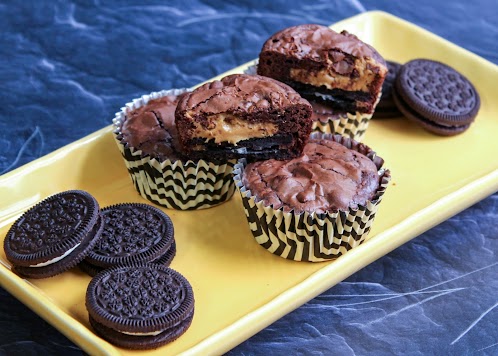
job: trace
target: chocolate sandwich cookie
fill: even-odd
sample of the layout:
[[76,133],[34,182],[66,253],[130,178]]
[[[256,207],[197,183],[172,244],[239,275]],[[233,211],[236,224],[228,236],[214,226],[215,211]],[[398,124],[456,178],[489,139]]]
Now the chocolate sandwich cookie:
[[194,297],[191,285],[181,274],[169,268],[154,264],[115,267],[104,271],[95,276],[89,284],[86,295],[86,305],[89,315],[90,323],[98,335],[117,346],[133,349],[152,349],[173,341],[184,333],[189,327],[192,321],[194,313]]
[[104,220],[104,228],[100,239],[89,253],[81,267],[91,275],[102,269],[120,265],[127,265],[133,263],[146,263],[169,258],[176,250],[174,246],[174,231],[173,224],[169,216],[159,209],[150,205],[137,203],[119,204],[107,207],[101,210],[101,214]]
[[256,75],[234,74],[206,84],[185,95],[179,102],[175,114],[180,143],[184,152],[191,158],[221,161],[238,158],[259,159],[277,158],[282,159],[295,157],[300,155],[311,131],[312,122],[311,118],[312,110],[311,105],[289,86],[270,78]]
[[408,118],[416,122],[429,131],[436,134],[447,136],[459,134],[467,129],[474,120],[480,108],[480,98],[478,92],[468,79],[454,69],[442,63],[426,59],[415,59],[402,66],[395,82],[394,100],[401,112]]
[[312,117],[313,121],[321,121],[326,122],[332,118],[339,116],[333,108],[319,101],[309,100],[313,110]]
[[170,265],[176,254],[176,243],[174,240],[173,242],[168,250],[162,256],[152,262],[154,263],[168,267]]
[[103,229],[103,220],[99,214],[99,206],[94,197],[85,191],[77,190],[70,190],[53,195],[49,197],[32,207],[16,220],[6,235],[4,242],[4,248],[7,258],[13,265],[13,271],[21,276],[31,278],[45,278],[54,276],[76,266],[88,253],[93,247],[99,238]]
[[[170,247],[166,252],[166,253],[151,262],[162,266],[169,267],[176,254],[176,244],[177,243],[173,242]],[[105,268],[94,265],[84,260],[77,265],[80,269],[92,277],[104,270]]]
[[396,62],[387,60],[386,63],[388,69],[388,73],[383,83],[382,88],[382,92],[381,97],[375,109],[374,113],[373,118],[390,118],[395,117],[402,116],[402,114],[399,110],[394,101],[392,92],[397,75],[402,65]]

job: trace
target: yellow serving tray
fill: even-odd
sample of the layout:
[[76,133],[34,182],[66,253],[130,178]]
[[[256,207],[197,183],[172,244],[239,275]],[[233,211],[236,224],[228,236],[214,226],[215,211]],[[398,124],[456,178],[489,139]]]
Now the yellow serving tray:
[[[387,59],[404,62],[414,58],[428,58],[445,62],[460,71],[474,83],[481,96],[481,109],[475,123],[463,134],[453,137],[441,137],[430,134],[404,119],[373,120],[364,139],[385,160],[394,177],[381,205],[372,231],[367,241],[333,262],[317,263],[303,263],[286,260],[268,253],[254,241],[247,224],[238,193],[227,203],[211,209],[187,212],[166,210],[174,222],[178,253],[171,266],[186,276],[193,286],[196,302],[194,319],[191,328],[176,341],[159,349],[140,353],[151,355],[178,354],[219,354],[235,346],[276,320],[365,266],[428,229],[498,190],[498,102],[494,96],[495,87],[498,82],[498,67],[487,61],[423,29],[383,12],[369,12],[342,21],[332,26],[336,30],[346,29],[372,45]],[[107,127],[5,175],[0,178],[0,237],[3,247],[3,239],[10,225],[29,207],[49,195],[68,189],[84,189],[94,195],[102,207],[121,202],[145,202],[135,190],[112,136],[111,127]],[[2,286],[90,354],[122,355],[139,353],[114,347],[95,335],[90,327],[84,301],[85,290],[91,278],[76,268],[59,276],[43,280],[23,280],[12,273],[4,252],[0,249],[0,282]],[[236,73],[247,67],[249,63],[229,72]]]

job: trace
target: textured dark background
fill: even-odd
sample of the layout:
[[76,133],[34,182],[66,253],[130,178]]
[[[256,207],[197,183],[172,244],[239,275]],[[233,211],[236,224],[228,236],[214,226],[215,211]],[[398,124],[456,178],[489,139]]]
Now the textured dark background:
[[[33,1],[2,1],[0,9],[0,174],[12,170],[109,124],[114,112],[131,99],[156,90],[178,87],[189,87],[257,57],[262,44],[269,35],[284,27],[304,23],[329,24],[364,11],[383,10],[419,25],[493,62],[498,64],[498,5],[495,0],[438,2],[433,0],[381,1],[227,1]],[[380,259],[278,321],[231,351],[230,355],[289,354],[377,354],[421,354],[498,355],[498,194],[494,194]],[[81,350],[2,289],[0,289],[0,354],[82,354]]]

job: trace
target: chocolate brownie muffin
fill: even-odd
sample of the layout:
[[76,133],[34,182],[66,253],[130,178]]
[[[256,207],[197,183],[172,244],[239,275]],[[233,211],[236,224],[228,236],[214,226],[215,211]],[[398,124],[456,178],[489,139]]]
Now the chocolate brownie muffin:
[[288,28],[274,34],[265,42],[259,56],[258,74],[274,78],[291,86],[307,99],[325,102],[339,112],[352,112],[373,113],[387,70],[386,63],[380,54],[372,47],[346,31],[338,33],[325,26],[313,24],[307,24]]
[[367,146],[340,135],[313,133],[300,158],[284,161],[268,160],[249,164],[243,159],[234,168],[234,179],[241,196],[249,226],[256,242],[273,254],[292,260],[318,262],[336,258],[364,241],[370,229],[387,186],[390,180],[390,172],[382,167],[384,161]]
[[268,158],[285,159],[300,155],[311,130],[311,105],[290,87],[273,79],[255,75],[236,74],[225,77],[219,81],[207,83],[186,95],[180,100],[175,114],[180,143],[184,152],[190,157],[215,159],[240,158],[264,159]]
[[348,148],[337,142],[324,139],[311,139],[306,146],[302,156],[292,160],[284,161],[271,160],[261,161],[250,164],[246,167],[243,182],[246,187],[258,200],[262,200],[267,205],[272,205],[275,210],[282,207],[284,211],[292,211],[299,213],[305,211],[319,213],[331,211],[354,209],[372,199],[379,186],[379,179],[378,170],[374,162],[363,154]]
[[155,99],[149,101],[146,105],[129,112],[121,128],[122,141],[128,145],[142,151],[142,155],[149,155],[161,161],[168,159],[173,160],[185,158],[179,151],[179,147],[174,116],[178,101],[185,93],[177,95],[168,95]]
[[171,89],[145,95],[130,102],[117,113],[113,121],[114,125],[114,137],[134,185],[139,194],[150,201],[163,207],[180,210],[190,210],[208,208],[230,200],[235,190],[232,177],[235,160],[227,160],[214,162],[210,159],[194,159],[183,154],[179,148],[179,144],[174,115],[178,100],[189,90],[185,89]]

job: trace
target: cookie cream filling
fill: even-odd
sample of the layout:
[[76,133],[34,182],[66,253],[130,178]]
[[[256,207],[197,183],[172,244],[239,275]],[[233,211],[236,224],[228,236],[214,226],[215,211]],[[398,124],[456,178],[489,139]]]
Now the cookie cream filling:
[[164,331],[149,332],[147,333],[135,333],[131,332],[119,331],[120,333],[133,336],[154,336],[158,335]]
[[50,265],[59,261],[66,257],[77,248],[80,244],[80,242],[73,247],[67,251],[62,255],[50,260],[35,265],[31,265],[28,267],[43,267],[49,265]]
[[370,58],[364,61],[356,60],[354,67],[359,74],[354,77],[347,75],[342,75],[335,72],[331,67],[317,71],[311,71],[303,69],[294,68],[290,69],[290,77],[294,80],[299,82],[316,86],[323,86],[330,90],[335,89],[340,89],[350,91],[359,91],[368,92],[370,84],[376,79],[376,73],[369,68],[375,67],[374,62]]
[[191,121],[195,127],[192,136],[194,138],[203,138],[207,141],[213,138],[215,143],[227,142],[236,145],[237,142],[244,140],[255,138],[262,138],[274,135],[279,130],[276,124],[265,122],[251,122],[238,118],[233,115],[225,113],[218,114],[207,116],[207,127],[194,120]]

